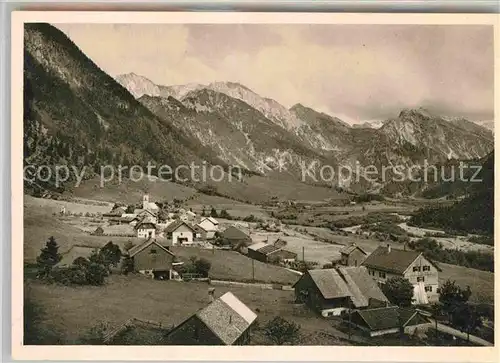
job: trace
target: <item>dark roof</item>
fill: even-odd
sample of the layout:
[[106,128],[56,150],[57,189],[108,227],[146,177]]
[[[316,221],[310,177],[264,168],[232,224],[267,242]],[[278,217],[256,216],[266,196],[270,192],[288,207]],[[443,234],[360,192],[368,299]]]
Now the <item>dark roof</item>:
[[136,224],[134,228],[137,229],[143,228],[152,229],[156,229],[156,227],[154,223],[150,222],[138,222],[140,223]]
[[183,225],[187,226],[190,230],[194,232],[196,231],[192,226],[185,222],[181,220],[179,220],[174,222],[173,222],[167,226],[164,230],[164,232],[169,233],[173,232]]
[[351,293],[346,283],[338,273],[335,269],[318,269],[314,270],[310,270],[307,272],[325,299],[330,299],[334,298],[347,297],[351,296]]
[[223,238],[233,240],[248,240],[250,237],[246,234],[237,228],[233,226],[229,226],[222,234]]
[[166,252],[172,255],[172,256],[176,256],[173,253],[163,246],[159,244],[156,240],[152,239],[150,239],[139,245],[137,245],[131,248],[128,252],[129,256],[132,257],[149,246],[153,244],[154,244]]
[[416,251],[403,250],[397,249],[391,247],[390,252],[388,252],[388,248],[384,246],[380,246],[368,256],[362,264],[368,267],[380,270],[402,274],[415,260],[421,253]]
[[282,248],[269,244],[266,245],[258,249],[257,252],[267,255],[274,252],[278,251]]
[[[216,336],[220,339],[223,344],[228,345],[233,345],[241,336],[254,322],[257,317],[257,315],[236,297],[230,291],[223,295],[203,308],[170,331],[169,335],[187,323],[194,317],[198,319]],[[200,336],[201,341],[204,336]]]
[[351,254],[354,250],[359,249],[363,254],[367,255],[367,252],[366,252],[360,247],[353,243],[342,248],[340,251],[341,254],[347,254],[347,255]]
[[378,286],[375,280],[370,277],[364,267],[345,267],[347,268],[331,269],[322,269],[310,270],[305,274],[308,274],[322,295],[324,299],[330,299],[346,297],[350,297],[354,307],[367,307],[370,303],[370,299],[376,299],[380,301],[388,301]]
[[417,310],[400,308],[396,306],[390,306],[388,307],[384,307],[372,309],[360,310],[356,312],[366,323],[371,330],[381,330],[397,328],[406,326],[413,316],[418,313]]
[[388,302],[387,296],[385,296],[375,280],[369,276],[366,268],[361,266],[362,267],[339,267],[338,271],[344,278],[353,294],[353,304],[356,306],[368,306],[371,298],[384,302]]

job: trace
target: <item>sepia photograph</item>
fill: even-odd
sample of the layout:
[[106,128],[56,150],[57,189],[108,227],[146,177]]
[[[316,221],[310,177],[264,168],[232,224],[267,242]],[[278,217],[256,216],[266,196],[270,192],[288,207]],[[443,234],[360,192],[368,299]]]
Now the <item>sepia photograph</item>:
[[184,15],[188,21],[136,21],[122,17],[51,17],[17,21],[20,43],[13,50],[13,88],[19,88],[18,107],[12,111],[20,139],[11,143],[18,156],[18,206],[19,240],[13,240],[13,253],[19,252],[18,277],[22,346],[132,346],[469,347],[478,358],[483,348],[494,348],[494,137],[495,85],[494,24],[490,21],[394,21],[317,21],[288,21],[285,13],[275,22],[252,17],[218,22]]

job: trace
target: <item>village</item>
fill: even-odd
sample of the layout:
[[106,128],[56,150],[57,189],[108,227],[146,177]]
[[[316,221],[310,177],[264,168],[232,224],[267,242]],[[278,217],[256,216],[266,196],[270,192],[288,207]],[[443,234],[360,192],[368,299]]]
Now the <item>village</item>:
[[[336,252],[326,256],[327,264],[320,265],[309,259],[309,250],[293,243],[294,230],[274,219],[255,221],[256,217],[235,220],[227,219],[229,213],[206,207],[201,210],[177,203],[162,205],[151,200],[147,192],[142,197],[142,203],[127,205],[114,204],[83,229],[92,239],[119,241],[120,263],[115,263],[112,279],[129,279],[126,283],[147,279],[158,282],[154,289],[162,290],[169,280],[178,285],[198,286],[205,285],[206,297],[200,307],[166,328],[164,324],[133,316],[107,327],[100,338],[100,344],[118,344],[125,340],[130,344],[141,344],[143,338],[131,338],[132,331],[155,336],[153,344],[209,345],[214,344],[235,345],[259,343],[251,332],[257,324],[260,308],[253,310],[240,299],[239,291],[248,288],[256,289],[261,295],[275,290],[286,303],[302,306],[312,324],[325,324],[327,332],[333,323],[334,332],[322,333],[323,344],[375,344],[379,338],[398,343],[413,338],[413,344],[424,344],[431,330],[444,336],[452,342],[458,339],[480,345],[491,345],[486,341],[438,322],[432,312],[432,304],[439,301],[440,277],[440,266],[419,252],[390,240],[380,242],[372,250],[362,245],[366,236],[358,236],[361,240],[334,246]],[[54,266],[54,270],[74,269],[78,260],[88,260],[103,247],[95,244],[76,243],[61,251],[61,260]],[[410,284],[412,293],[410,306],[398,306],[383,293],[384,284],[395,279],[403,279]],[[68,212],[64,206],[55,215],[64,219]]]

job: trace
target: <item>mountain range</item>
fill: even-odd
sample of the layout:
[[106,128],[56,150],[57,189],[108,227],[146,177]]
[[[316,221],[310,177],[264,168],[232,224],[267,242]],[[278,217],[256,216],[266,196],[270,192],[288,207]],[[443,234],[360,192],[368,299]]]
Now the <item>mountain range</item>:
[[[209,84],[161,85],[134,73],[119,75],[114,79],[103,71],[91,60],[63,33],[51,25],[42,23],[25,25],[24,64],[25,107],[24,112],[25,143],[25,162],[30,163],[76,163],[97,168],[99,164],[108,163],[127,165],[137,164],[144,165],[149,161],[173,166],[205,161],[212,165],[237,165],[249,172],[272,178],[292,178],[300,181],[304,166],[312,165],[355,168],[359,162],[361,173],[367,166],[400,165],[409,166],[422,164],[424,160],[431,164],[453,159],[477,159],[483,157],[493,149],[493,133],[485,128],[463,118],[453,118],[432,114],[423,109],[405,109],[393,118],[354,127],[338,118],[299,104],[287,108],[275,100],[260,95],[243,85],[233,82],[214,82]],[[352,187],[348,180],[342,187]]]

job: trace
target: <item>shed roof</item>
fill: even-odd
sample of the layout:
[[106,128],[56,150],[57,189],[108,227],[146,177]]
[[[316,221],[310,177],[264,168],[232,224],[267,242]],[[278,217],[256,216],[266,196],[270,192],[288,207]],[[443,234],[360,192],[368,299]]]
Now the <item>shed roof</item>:
[[307,271],[325,299],[329,299],[343,297],[348,297],[352,295],[346,283],[338,273],[335,269],[317,269]]
[[256,243],[249,246],[248,245],[248,249],[255,251],[256,251],[263,247],[269,245],[265,242],[258,242]]
[[246,240],[250,238],[249,236],[237,228],[233,226],[229,226],[223,233],[223,238],[229,239],[232,240]]
[[350,297],[354,307],[365,307],[369,306],[370,298],[382,301],[388,301],[387,299],[376,283],[368,274],[365,267],[344,267],[346,268],[332,269],[322,269],[310,270],[307,272],[322,295],[324,299],[330,299],[346,297]]
[[353,302],[355,306],[369,306],[369,299],[375,299],[383,302],[387,302],[389,301],[383,293],[374,279],[370,277],[366,268],[367,267],[339,267],[339,271],[346,281],[353,294],[353,297],[357,299],[357,304],[355,300]]
[[216,335],[227,345],[232,345],[249,327],[255,320],[257,315],[251,310],[234,295],[230,292],[228,292],[196,313],[196,316]]
[[384,307],[372,309],[360,310],[356,312],[366,323],[371,330],[379,330],[392,329],[406,326],[417,312],[417,310],[400,308],[396,306],[391,306],[387,307]]
[[357,249],[361,251],[363,254],[367,255],[367,252],[366,252],[360,247],[354,243],[347,245],[340,250],[340,253],[349,255],[350,254],[355,250]]

